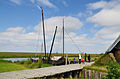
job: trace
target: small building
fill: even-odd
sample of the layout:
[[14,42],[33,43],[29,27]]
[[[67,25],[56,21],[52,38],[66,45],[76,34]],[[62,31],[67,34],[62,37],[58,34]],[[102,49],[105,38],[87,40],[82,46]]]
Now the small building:
[[113,53],[114,57],[115,57],[116,61],[120,63],[120,34],[118,37],[108,49],[106,52],[107,53]]

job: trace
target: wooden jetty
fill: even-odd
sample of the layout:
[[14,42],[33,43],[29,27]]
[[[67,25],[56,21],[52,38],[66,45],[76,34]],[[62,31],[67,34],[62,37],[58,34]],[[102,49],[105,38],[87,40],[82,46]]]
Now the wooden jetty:
[[94,62],[87,63],[87,62],[84,64],[71,64],[67,65],[55,66],[43,68],[33,69],[18,71],[14,71],[10,72],[0,73],[0,79],[42,79],[40,78],[46,79],[50,79],[48,78],[46,77],[56,76],[54,75],[59,75],[59,79],[60,78],[65,74],[63,73],[69,73],[70,72],[82,70],[83,67],[86,66],[93,64]]

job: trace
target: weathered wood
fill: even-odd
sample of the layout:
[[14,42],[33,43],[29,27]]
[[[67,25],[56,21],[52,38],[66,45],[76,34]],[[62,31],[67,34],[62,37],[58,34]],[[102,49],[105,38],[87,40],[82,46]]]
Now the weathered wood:
[[99,72],[99,77],[98,75],[99,79],[102,79],[101,74],[101,72]]
[[54,76],[54,75],[68,72],[79,70],[83,68],[84,66],[93,64],[95,62],[90,62],[92,63],[87,63],[83,64],[79,65],[81,64],[72,64],[66,65],[56,66],[43,68],[33,69],[18,71],[14,71],[10,72],[0,73],[0,79],[21,79],[36,78],[45,77],[50,76]]
[[88,79],[91,79],[91,70],[88,70]]

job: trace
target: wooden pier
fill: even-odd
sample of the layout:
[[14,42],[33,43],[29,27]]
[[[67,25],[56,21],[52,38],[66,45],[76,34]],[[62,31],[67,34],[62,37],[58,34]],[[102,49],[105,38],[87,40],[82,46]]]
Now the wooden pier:
[[82,70],[83,67],[86,66],[93,64],[95,62],[90,62],[92,63],[78,64],[71,64],[67,65],[55,66],[43,68],[36,69],[32,69],[19,71],[14,71],[10,72],[0,73],[0,79],[39,79],[43,78],[46,79],[46,77],[51,77],[52,76],[59,75],[59,78],[62,78],[62,75],[65,73],[69,73],[69,72]]

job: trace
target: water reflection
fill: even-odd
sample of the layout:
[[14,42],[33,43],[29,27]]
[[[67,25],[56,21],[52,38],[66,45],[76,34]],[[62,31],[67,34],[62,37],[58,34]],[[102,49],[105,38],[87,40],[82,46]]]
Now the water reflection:
[[[0,60],[6,60],[14,62],[17,61],[25,61],[29,59],[27,58],[4,58]],[[37,60],[40,58],[33,58],[31,59]]]

